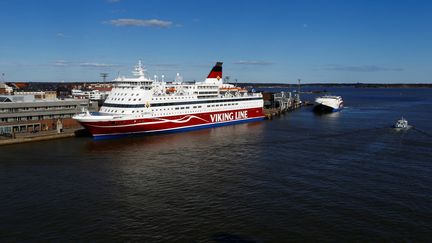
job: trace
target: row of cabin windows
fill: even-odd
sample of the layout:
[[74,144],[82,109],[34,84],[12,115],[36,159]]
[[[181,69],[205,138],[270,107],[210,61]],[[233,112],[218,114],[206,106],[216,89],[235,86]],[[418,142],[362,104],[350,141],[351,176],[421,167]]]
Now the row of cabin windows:
[[116,87],[119,89],[133,89],[136,87],[131,86],[133,87]]
[[199,91],[198,94],[217,94],[220,92],[216,91]]
[[129,94],[127,93],[114,93],[114,96],[135,96],[133,95],[138,96],[139,96],[139,93],[134,94],[134,93]]
[[121,81],[117,81],[116,84],[124,84],[139,85],[151,85],[152,83],[151,81],[143,82],[137,82]]
[[[152,109],[152,111],[159,111],[174,110],[185,109],[189,109],[192,107],[188,106],[186,107],[182,107],[168,108]],[[201,106],[193,106],[192,108],[194,109],[201,108],[203,107]]]
[[[218,86],[197,86],[198,89],[217,89],[220,87]],[[115,88],[122,89],[133,89],[138,86],[129,86],[123,87],[125,86],[121,87],[123,86],[118,86]],[[140,86],[140,89],[151,90],[152,87],[150,86]],[[184,88],[189,89],[189,88],[193,89],[193,87],[185,86],[184,87]],[[130,84],[134,85],[136,83],[127,83],[125,84]]]
[[202,95],[201,97],[201,95],[197,97],[200,99],[213,98],[214,98],[214,95]]
[[[198,89],[217,89],[220,87],[216,85],[213,86],[197,86]],[[132,88],[132,89],[136,87],[137,86],[118,86],[115,88],[122,89],[128,89]],[[139,85],[144,85],[144,86],[140,86],[140,88],[151,88],[150,86],[146,86],[147,85],[151,85],[151,83],[139,83]],[[135,85],[138,83],[130,82],[126,82],[124,83],[118,83],[121,84],[130,84]],[[191,89],[195,87],[193,86],[183,86],[183,88],[187,88],[187,89],[191,88]]]
[[152,98],[152,100],[164,100],[179,99],[190,99],[194,97],[188,97],[180,96],[178,97],[171,97],[165,98],[167,97],[159,98]]
[[[176,99],[178,98],[176,97],[174,98],[152,98],[152,100],[161,100],[172,99]],[[117,101],[123,101],[126,99],[122,98],[110,98],[110,100]],[[138,101],[136,100],[140,101],[143,99],[139,98],[140,99],[133,98],[135,99],[129,98],[128,101]],[[190,97],[178,97],[179,98],[183,99],[188,98],[192,98]]]
[[218,86],[198,86],[198,89],[217,89],[220,87]]
[[[124,101],[124,98],[112,98],[109,100],[118,101]],[[143,100],[140,98],[139,99],[133,98],[135,99],[129,98],[128,101],[133,101],[131,100],[136,101],[138,100],[139,101]]]
[[[133,87],[115,87],[118,89],[135,89],[135,86],[131,86]],[[153,87],[147,86],[140,86],[140,89],[151,90],[152,88]]]
[[[179,97],[171,97],[165,98],[167,97],[159,98],[152,98],[152,100],[162,100],[179,99],[187,99],[185,98],[189,99],[194,97],[185,97],[181,96]],[[126,96],[126,95],[130,96],[134,96],[134,94],[119,93],[115,93],[117,94],[114,94],[114,96]],[[122,100],[123,102],[124,98],[112,98],[112,100]],[[135,96],[139,96],[138,92],[136,95],[135,93]],[[141,100],[140,98],[139,100]],[[129,100],[130,102],[130,99]]]
[[207,105],[207,107],[217,107],[222,106],[220,107],[224,106],[227,106],[238,105],[238,103],[228,103],[226,104],[221,104]]
[[[165,97],[163,98],[152,98],[152,100],[163,100],[178,99],[190,99],[194,97],[171,97],[165,98]],[[114,98],[111,100],[122,100],[123,102],[124,98]],[[140,101],[141,101],[141,99],[137,99]],[[133,96],[133,95],[134,94],[130,95]],[[139,95],[137,94],[136,94],[137,96]],[[129,101],[131,100],[130,98]],[[134,100],[136,100],[135,98]]]
[[[156,111],[169,110],[179,110],[179,108],[179,107],[175,108],[166,108],[156,109],[152,109],[152,111]],[[104,112],[108,112],[119,113],[119,110],[113,109],[104,109],[100,111]],[[180,109],[190,109],[190,107],[181,107]],[[193,106],[193,108],[202,108],[202,106]],[[135,113],[135,110],[132,110],[132,113]],[[122,110],[121,113],[123,113],[126,111]],[[137,110],[136,113],[139,113],[139,110]],[[145,111],[143,110],[141,110],[141,113]]]

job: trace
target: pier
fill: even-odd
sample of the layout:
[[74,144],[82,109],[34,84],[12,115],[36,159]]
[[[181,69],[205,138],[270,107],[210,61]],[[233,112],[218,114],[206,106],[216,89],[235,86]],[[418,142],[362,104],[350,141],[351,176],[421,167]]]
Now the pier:
[[60,132],[58,132],[54,130],[47,131],[43,131],[36,133],[21,133],[15,134],[11,137],[0,136],[0,146],[3,145],[17,144],[24,143],[49,140],[64,138],[73,137],[77,136],[77,132],[81,131],[83,129],[81,128],[69,128],[71,129],[66,129]]
[[300,96],[291,92],[281,92],[277,93],[269,92],[263,92],[264,104],[264,113],[267,119],[273,119],[273,117],[278,116],[286,112],[292,111],[297,109],[306,104],[308,104],[311,102],[307,102],[303,103],[300,99]]

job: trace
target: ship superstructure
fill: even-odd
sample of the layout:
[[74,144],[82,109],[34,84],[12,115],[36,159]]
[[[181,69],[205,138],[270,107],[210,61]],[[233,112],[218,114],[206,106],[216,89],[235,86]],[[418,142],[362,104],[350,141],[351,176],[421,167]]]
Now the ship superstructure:
[[183,82],[178,74],[175,81],[169,82],[149,78],[140,60],[133,72],[134,78],[119,77],[114,80],[114,84],[110,94],[98,113],[87,112],[73,116],[95,137],[103,137],[116,135],[184,130],[224,125],[241,122],[261,120],[264,118],[263,109],[263,99],[261,93],[253,93],[231,84],[225,84],[222,80],[222,62],[217,62],[205,80],[201,82]]

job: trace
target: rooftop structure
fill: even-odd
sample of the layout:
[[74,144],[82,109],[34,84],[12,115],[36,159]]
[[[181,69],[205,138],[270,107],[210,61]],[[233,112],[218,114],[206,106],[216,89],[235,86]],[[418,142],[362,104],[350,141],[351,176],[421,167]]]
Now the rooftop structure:
[[4,95],[4,94],[8,95],[12,94],[13,90],[13,88],[4,83],[0,83],[0,95]]
[[35,95],[0,95],[0,134],[9,134],[19,132],[34,132],[55,129],[59,120],[61,122],[63,127],[79,127],[78,123],[70,118],[84,109],[89,109],[89,100],[76,100],[72,99],[66,100],[47,100],[35,99]]

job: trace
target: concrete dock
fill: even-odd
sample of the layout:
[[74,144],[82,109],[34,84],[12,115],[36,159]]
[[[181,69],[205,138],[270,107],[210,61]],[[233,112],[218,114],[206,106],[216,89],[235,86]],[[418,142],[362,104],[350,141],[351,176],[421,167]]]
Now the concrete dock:
[[4,138],[0,139],[0,146],[5,145],[23,143],[48,140],[64,138],[70,137],[74,137],[76,136],[76,132],[82,128],[78,128],[80,129],[67,129],[60,133],[58,133],[54,130],[35,133],[30,133],[16,134],[14,138]]

